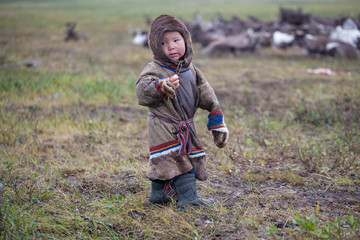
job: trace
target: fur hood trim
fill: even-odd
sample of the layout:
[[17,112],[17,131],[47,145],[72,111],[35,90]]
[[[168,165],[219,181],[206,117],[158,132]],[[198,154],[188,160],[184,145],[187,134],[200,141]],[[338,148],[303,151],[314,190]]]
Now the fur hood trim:
[[187,66],[191,63],[193,56],[192,43],[191,39],[191,35],[184,23],[179,19],[173,16],[167,15],[161,15],[151,22],[150,30],[148,39],[148,43],[156,59],[164,65],[167,66],[175,65],[178,66],[179,62],[171,59],[163,52],[161,43],[164,33],[171,31],[176,31],[180,33],[183,37],[185,42],[186,50],[184,56],[179,60],[184,60],[183,65]]

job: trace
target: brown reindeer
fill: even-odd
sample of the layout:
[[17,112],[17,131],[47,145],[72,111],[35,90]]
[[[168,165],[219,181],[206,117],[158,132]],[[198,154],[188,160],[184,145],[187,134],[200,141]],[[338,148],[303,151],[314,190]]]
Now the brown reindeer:
[[90,38],[86,35],[80,35],[75,31],[76,23],[74,22],[69,22],[65,25],[67,29],[65,33],[66,33],[66,37],[65,37],[64,41],[67,42],[71,40],[73,41],[77,41],[81,39],[86,41]]
[[318,35],[312,36],[314,35],[307,34],[303,36],[298,33],[296,43],[302,48],[304,53],[306,54],[320,56],[325,56],[323,55],[352,59],[359,59],[360,55],[360,51],[352,45],[340,41],[332,40],[328,37],[323,35]]
[[212,42],[202,51],[206,54],[210,55],[215,53],[216,52],[228,52],[236,54],[234,55],[239,55],[243,52],[247,51],[251,52],[255,52],[257,48],[258,44],[258,39],[256,35],[250,30],[247,31],[247,32],[235,35],[229,36],[224,37],[218,40]]

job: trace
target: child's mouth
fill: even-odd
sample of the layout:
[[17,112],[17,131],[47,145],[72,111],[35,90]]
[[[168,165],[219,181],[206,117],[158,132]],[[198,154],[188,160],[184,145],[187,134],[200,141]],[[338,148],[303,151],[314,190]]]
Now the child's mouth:
[[168,55],[170,56],[168,57],[173,58],[178,56],[178,54],[176,53],[172,53]]

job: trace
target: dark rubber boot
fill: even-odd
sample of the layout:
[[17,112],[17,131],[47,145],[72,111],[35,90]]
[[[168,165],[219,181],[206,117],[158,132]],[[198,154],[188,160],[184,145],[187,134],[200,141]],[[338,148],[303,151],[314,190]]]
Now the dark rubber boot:
[[151,181],[151,194],[149,198],[149,201],[154,204],[158,204],[165,205],[169,203],[173,200],[176,195],[176,190],[174,184],[170,183],[170,181],[163,182]]
[[187,174],[180,175],[175,181],[174,183],[176,188],[177,194],[177,206],[178,208],[182,208],[186,206],[201,207],[206,206],[204,207],[211,206],[216,206],[215,200],[211,198],[209,199],[203,199],[197,194],[196,187],[196,181],[195,174],[191,173],[187,173]]
[[158,204],[165,205],[171,201],[171,199],[164,196],[164,192],[165,182],[164,183],[154,182],[156,181],[151,181],[151,194],[149,198],[149,201],[154,204]]

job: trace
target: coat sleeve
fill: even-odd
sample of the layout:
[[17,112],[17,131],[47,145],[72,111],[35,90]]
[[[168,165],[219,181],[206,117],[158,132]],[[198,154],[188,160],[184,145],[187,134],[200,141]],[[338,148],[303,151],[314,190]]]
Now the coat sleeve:
[[166,96],[161,90],[158,81],[162,78],[151,63],[149,63],[143,70],[135,84],[135,90],[139,105],[146,106],[151,106],[155,105],[164,99]]
[[199,92],[199,108],[212,112],[221,110],[221,107],[219,102],[213,89],[202,72],[195,66],[193,64],[196,74],[197,84]]
[[[221,106],[212,87],[211,87],[203,73],[195,66],[194,67],[196,73],[197,83],[199,91],[200,98],[199,103],[199,108],[209,111],[207,128],[211,131],[216,131],[228,133],[228,130],[225,123],[223,113],[221,109]],[[226,141],[227,139],[229,137],[226,137]]]

